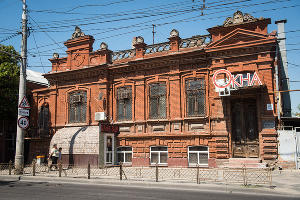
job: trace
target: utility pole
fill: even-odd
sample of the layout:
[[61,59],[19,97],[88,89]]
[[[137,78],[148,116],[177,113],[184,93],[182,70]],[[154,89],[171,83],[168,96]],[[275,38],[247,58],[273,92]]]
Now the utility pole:
[[[22,23],[22,33],[21,54],[21,64],[20,73],[19,88],[19,92],[18,105],[20,104],[23,98],[26,94],[26,75],[27,55],[27,9],[26,0],[23,0],[23,4]],[[16,174],[22,174],[23,172],[24,158],[24,134],[25,130],[21,128],[17,125],[16,146],[15,162],[15,166]],[[18,119],[23,116],[18,114]]]
[[152,30],[153,36],[153,44],[154,46],[155,33],[156,33],[155,30],[156,25],[152,24],[153,28],[153,32]]

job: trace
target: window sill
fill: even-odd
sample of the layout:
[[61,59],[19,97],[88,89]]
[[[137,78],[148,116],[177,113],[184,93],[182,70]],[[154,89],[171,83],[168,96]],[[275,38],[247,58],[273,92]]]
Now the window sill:
[[189,164],[188,167],[196,168],[197,167],[204,168],[208,168],[209,167],[208,164]]
[[206,116],[197,116],[193,117],[185,117],[184,120],[188,120],[201,119],[205,119],[208,117]]
[[147,122],[167,122],[170,120],[166,119],[148,119]]
[[87,123],[69,123],[64,126],[69,127],[73,127],[86,126],[90,124]]
[[168,165],[168,163],[162,163],[160,164],[152,163],[151,162],[150,167],[157,167],[155,166],[163,167],[167,167]]
[[133,121],[116,121],[118,122],[114,122],[114,124],[133,124],[135,122]]

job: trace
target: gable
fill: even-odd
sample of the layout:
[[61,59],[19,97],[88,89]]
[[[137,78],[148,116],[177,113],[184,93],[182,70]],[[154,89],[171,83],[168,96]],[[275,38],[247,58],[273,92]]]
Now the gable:
[[270,39],[268,36],[263,34],[252,31],[241,29],[239,28],[229,33],[220,39],[208,45],[208,48],[218,48],[223,47],[240,45],[247,44],[256,43],[259,41],[264,41]]

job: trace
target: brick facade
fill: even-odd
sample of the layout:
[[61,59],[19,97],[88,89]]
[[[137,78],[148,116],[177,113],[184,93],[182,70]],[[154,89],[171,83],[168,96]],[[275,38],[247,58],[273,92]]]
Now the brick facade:
[[[167,166],[189,166],[188,160],[189,146],[203,146],[208,147],[209,154],[208,167],[217,167],[218,160],[227,159],[233,157],[232,122],[232,102],[237,101],[251,99],[255,102],[258,140],[258,157],[263,160],[273,160],[277,158],[277,135],[275,127],[267,128],[262,124],[267,121],[276,122],[275,79],[275,60],[276,38],[273,33],[268,34],[267,27],[271,19],[252,19],[226,24],[208,29],[209,35],[205,36],[196,36],[181,40],[177,31],[172,31],[168,42],[151,45],[145,44],[142,37],[136,37],[133,41],[134,49],[116,52],[109,51],[105,43],[101,44],[100,49],[93,51],[94,37],[82,34],[64,43],[67,48],[67,57],[60,58],[57,56],[50,59],[52,66],[52,71],[44,75],[50,82],[50,88],[34,91],[34,105],[38,108],[45,103],[49,104],[51,133],[54,134],[58,130],[65,127],[80,126],[94,126],[99,123],[94,119],[95,112],[105,112],[108,117],[108,122],[119,125],[120,131],[116,140],[117,146],[132,146],[132,166],[150,166],[150,146],[163,146],[168,147]],[[252,73],[256,72],[262,82],[262,86],[255,86],[233,91],[230,96],[220,97],[216,91],[212,79],[213,75],[219,69],[225,69],[234,74]],[[186,80],[204,80],[205,84],[204,104],[205,112],[202,116],[188,116],[187,106]],[[159,119],[152,119],[150,115],[149,88],[152,83],[162,83],[166,84],[166,117]],[[87,97],[86,122],[69,124],[69,112],[68,93],[80,90],[87,91]],[[131,102],[131,120],[121,121],[117,118],[118,107],[117,90],[125,86],[132,87]],[[267,110],[267,104],[273,104],[273,110]],[[256,150],[255,145],[250,146],[254,154]]]

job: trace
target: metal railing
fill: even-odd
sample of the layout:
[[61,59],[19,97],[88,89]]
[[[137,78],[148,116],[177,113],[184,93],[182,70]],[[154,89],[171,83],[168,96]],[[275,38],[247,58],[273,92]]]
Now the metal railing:
[[[247,185],[267,185],[272,186],[272,172],[270,168],[264,169],[241,168],[235,169],[220,169],[216,168],[212,169],[207,169],[199,167],[188,168],[182,167],[165,167],[157,165],[153,167],[135,167],[119,165],[109,166],[101,168],[89,165],[88,163],[86,167],[63,164],[60,163],[52,166],[51,170],[47,164],[37,165],[34,161],[32,164],[23,166],[23,176],[42,176],[53,177],[57,176],[59,177],[66,176],[64,177],[91,178],[99,178],[99,177],[112,179],[129,180],[137,180],[161,182],[161,181],[180,182],[193,182],[198,184],[207,182],[214,183],[238,184]],[[13,175],[15,172],[13,163],[8,163],[0,164],[0,175]]]

